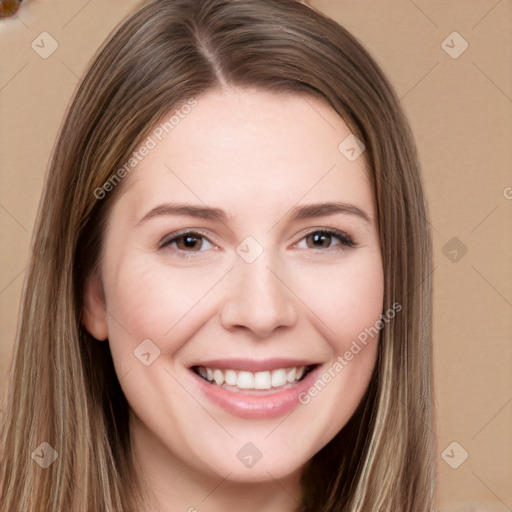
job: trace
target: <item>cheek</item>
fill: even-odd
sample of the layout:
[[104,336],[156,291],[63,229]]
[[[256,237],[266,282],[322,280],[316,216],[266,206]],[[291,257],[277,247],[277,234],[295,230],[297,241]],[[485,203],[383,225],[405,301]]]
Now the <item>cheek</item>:
[[142,254],[138,257],[119,258],[115,266],[106,277],[106,292],[109,323],[109,338],[114,352],[117,346],[127,352],[127,347],[133,349],[145,339],[150,339],[161,351],[177,349],[179,341],[184,339],[184,331],[197,310],[201,309],[202,302],[230,268],[219,265],[215,270],[200,268],[179,268],[159,263],[148,265],[147,255]]
[[368,387],[375,366],[378,350],[379,330],[374,328],[381,318],[383,306],[383,274],[380,254],[368,252],[364,257],[360,257],[343,265],[334,265],[329,268],[317,268],[312,276],[305,273],[300,288],[301,297],[313,313],[310,317],[332,350],[332,357],[308,391],[299,398],[309,417],[315,417],[315,421],[327,426],[318,433],[305,422],[306,426],[299,435],[306,439],[316,436],[316,446],[324,446],[346,425],[360,403]]
[[325,338],[329,340],[337,353],[342,353],[347,349],[347,345],[367,328],[374,325],[382,313],[383,303],[383,274],[380,254],[372,251],[368,251],[339,264],[316,266],[313,270],[303,269],[297,274],[302,276],[299,281],[299,291],[300,297],[317,319],[318,328],[324,333]]

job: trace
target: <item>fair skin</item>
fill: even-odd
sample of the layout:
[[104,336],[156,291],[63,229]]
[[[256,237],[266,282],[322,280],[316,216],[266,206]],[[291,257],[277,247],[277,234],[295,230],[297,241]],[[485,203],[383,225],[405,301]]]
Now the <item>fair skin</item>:
[[[342,429],[354,412],[368,386],[376,360],[378,339],[370,340],[308,403],[299,403],[295,395],[284,411],[245,413],[237,406],[219,404],[208,392],[214,387],[226,401],[253,396],[273,408],[272,394],[283,391],[278,382],[269,389],[247,389],[239,382],[227,389],[198,375],[200,363],[210,362],[239,371],[259,370],[265,382],[265,364],[275,369],[283,357],[287,378],[292,366],[307,366],[315,372],[284,385],[290,395],[309,379],[306,391],[349,349],[353,340],[381,317],[383,298],[383,274],[374,201],[364,155],[350,162],[337,148],[351,131],[333,109],[315,98],[253,90],[228,89],[211,91],[197,98],[198,105],[145,157],[124,182],[107,223],[100,271],[87,281],[83,322],[95,339],[108,340],[118,378],[130,406],[130,426],[134,450],[152,494],[152,510],[289,512],[297,510],[301,494],[299,479],[304,465]],[[159,211],[142,220],[154,208],[169,203],[219,209],[223,217],[202,211]],[[297,217],[297,208],[324,203],[344,203],[343,209],[308,211]],[[143,340],[147,340],[144,350],[146,360],[161,352],[147,367],[134,354]],[[202,233],[183,236],[183,229]],[[254,465],[252,456],[262,456]],[[258,368],[244,366],[260,362]]]

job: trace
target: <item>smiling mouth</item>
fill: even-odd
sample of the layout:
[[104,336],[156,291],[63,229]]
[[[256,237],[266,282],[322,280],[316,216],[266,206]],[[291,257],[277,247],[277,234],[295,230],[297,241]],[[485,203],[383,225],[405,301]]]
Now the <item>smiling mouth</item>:
[[305,378],[308,373],[315,369],[319,365],[309,365],[284,368],[279,368],[271,370],[255,372],[231,369],[226,369],[210,368],[203,366],[195,366],[191,368],[195,373],[212,385],[234,391],[261,391],[272,390],[281,391],[292,387]]

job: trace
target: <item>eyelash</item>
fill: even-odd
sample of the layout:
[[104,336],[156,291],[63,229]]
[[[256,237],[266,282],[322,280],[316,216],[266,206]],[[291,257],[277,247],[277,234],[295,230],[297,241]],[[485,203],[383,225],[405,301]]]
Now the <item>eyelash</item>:
[[[215,243],[211,242],[204,232],[192,230],[186,230],[179,232],[171,234],[163,238],[159,245],[159,249],[163,249],[169,246],[173,243],[182,238],[188,235],[197,238],[201,238],[206,240],[215,247]],[[186,258],[190,258],[202,251],[184,251],[177,249],[172,249],[177,253],[179,257]]]
[[[297,242],[292,246],[294,247],[309,236],[313,234],[318,234],[329,237],[336,238],[340,241],[340,245],[350,248],[356,247],[356,245],[352,239],[344,232],[333,228],[322,228],[320,229],[314,229],[308,232]],[[208,238],[204,232],[192,230],[187,230],[167,235],[159,244],[159,249],[163,249],[180,239],[188,235],[197,238],[206,240],[215,247],[215,244]],[[185,251],[178,249],[173,249],[181,258],[190,258],[203,251]],[[322,249],[322,248],[316,250],[317,253],[329,252],[333,252],[332,247]]]
[[[305,239],[309,236],[313,234],[319,234],[323,236],[327,236],[329,237],[336,238],[342,243],[340,244],[346,247],[353,248],[357,246],[351,238],[350,238],[348,234],[342,231],[332,228],[319,228],[311,230],[302,237],[294,246],[295,246],[300,242]],[[331,248],[327,248],[323,249],[319,248],[321,249],[317,249],[317,252],[324,252],[328,251],[330,252],[333,250]]]

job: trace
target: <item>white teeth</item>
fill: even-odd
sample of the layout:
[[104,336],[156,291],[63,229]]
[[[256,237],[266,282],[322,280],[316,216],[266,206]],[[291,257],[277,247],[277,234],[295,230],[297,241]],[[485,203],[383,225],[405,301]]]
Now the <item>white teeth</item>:
[[254,384],[255,378],[253,373],[245,371],[240,371],[238,375],[237,387],[241,389],[254,389]]
[[237,373],[233,370],[227,370],[224,372],[225,380],[226,384],[229,385],[236,386],[238,381]]
[[286,370],[284,369],[280,369],[272,371],[272,386],[275,387],[283,386],[287,381],[286,374]]
[[264,371],[262,372],[257,372],[255,375],[254,389],[268,389],[272,388],[271,375],[269,371]]
[[213,371],[213,377],[217,385],[221,385],[224,383],[225,379],[223,372],[217,369]]
[[307,367],[301,366],[302,367],[282,368],[269,371],[261,371],[253,373],[248,371],[224,370],[201,367],[197,367],[197,373],[202,377],[212,383],[214,383],[218,386],[235,386],[240,389],[247,390],[253,389],[260,390],[267,390],[273,388],[278,388],[299,381],[305,374]]

